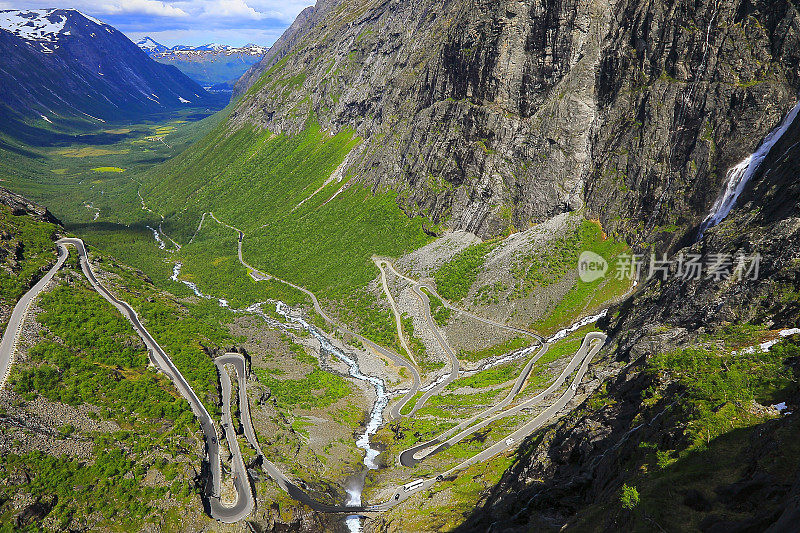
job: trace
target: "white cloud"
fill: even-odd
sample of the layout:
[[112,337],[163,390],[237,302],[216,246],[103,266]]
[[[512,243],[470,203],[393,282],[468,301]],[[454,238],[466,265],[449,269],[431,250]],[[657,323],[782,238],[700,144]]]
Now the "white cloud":
[[[304,8],[314,4],[317,0],[69,0],[68,5],[88,15],[94,16],[115,27],[128,35],[161,34],[169,40],[183,38],[187,40],[176,44],[203,44],[214,41],[232,45],[253,42],[263,45],[270,45]],[[49,8],[60,2],[51,0],[0,0],[0,6],[12,9]]]
[[244,0],[218,0],[209,2],[205,5],[203,15],[236,18],[260,19],[265,18],[267,14],[262,13],[249,6]]
[[289,23],[293,22],[297,15],[305,8],[315,4],[315,0],[250,0],[249,3],[262,13],[267,12],[271,16]]
[[168,17],[184,17],[189,16],[187,12],[180,8],[158,0],[125,0],[111,4],[107,4],[100,7],[107,13],[114,14],[134,13]]

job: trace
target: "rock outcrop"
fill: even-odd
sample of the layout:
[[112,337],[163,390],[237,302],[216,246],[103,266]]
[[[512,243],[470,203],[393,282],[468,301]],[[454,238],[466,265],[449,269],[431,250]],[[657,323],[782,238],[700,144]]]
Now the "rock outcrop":
[[[577,530],[612,531],[631,528],[635,516],[619,509],[618,488],[632,475],[631,466],[647,445],[672,450],[685,448],[687,423],[694,416],[681,402],[687,391],[667,374],[657,376],[645,370],[651,356],[694,345],[710,332],[720,331],[730,324],[759,324],[774,330],[795,328],[800,322],[800,205],[797,200],[800,196],[800,121],[796,122],[775,146],[739,199],[739,207],[720,225],[708,231],[702,240],[678,251],[712,256],[740,252],[762,255],[758,275],[739,280],[685,279],[673,275],[667,281],[650,280],[601,325],[612,337],[595,369],[607,384],[601,402],[599,393],[541,435],[541,441],[528,440],[520,450],[518,460],[460,531],[482,531],[492,523],[494,532],[577,526]],[[705,493],[675,485],[670,490],[684,490],[682,504],[673,513],[690,512],[704,517],[700,523],[701,531],[793,531],[800,474],[789,443],[797,438],[797,414],[790,414],[743,429],[746,438],[727,437],[722,446],[727,459],[737,462],[733,478],[723,483],[707,481]],[[785,390],[787,406],[800,404],[800,395],[791,387]],[[796,380],[799,371],[796,359],[783,361],[793,369]],[[644,401],[654,389],[659,392],[654,401]],[[763,412],[763,405],[750,407]]]
[[15,216],[26,215],[40,221],[52,223],[58,225],[62,223],[50,213],[48,209],[33,202],[20,195],[14,193],[4,188],[0,187],[0,204],[9,207]]

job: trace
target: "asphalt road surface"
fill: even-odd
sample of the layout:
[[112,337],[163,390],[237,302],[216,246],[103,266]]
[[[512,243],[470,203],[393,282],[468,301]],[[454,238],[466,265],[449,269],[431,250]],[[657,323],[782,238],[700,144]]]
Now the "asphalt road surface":
[[[164,351],[141,323],[137,314],[127,303],[115,297],[97,279],[89,263],[84,243],[79,239],[61,239],[58,243],[58,258],[56,263],[16,305],[0,345],[0,375],[4,384],[9,370],[24,318],[31,303],[52,279],[68,257],[67,245],[75,247],[82,271],[94,289],[126,317],[147,347],[152,363],[169,377],[199,420],[206,442],[206,459],[210,466],[211,482],[207,494],[211,516],[225,523],[238,522],[253,512],[255,504],[253,491],[231,419],[231,401],[232,385],[225,365],[231,365],[237,374],[238,399],[245,438],[258,454],[263,470],[294,499],[320,512],[368,515],[385,511],[413,495],[429,488],[438,481],[477,462],[485,461],[519,444],[523,439],[549,422],[574,396],[591,360],[600,349],[606,337],[601,333],[590,333],[557,380],[547,389],[531,399],[506,409],[525,385],[533,366],[549,347],[546,343],[525,367],[507,396],[499,403],[431,440],[404,451],[400,457],[400,464],[409,467],[463,439],[495,421],[533,407],[560,388],[571,374],[578,368],[572,383],[558,399],[530,422],[504,439],[458,465],[429,478],[416,480],[397,488],[389,501],[376,505],[357,507],[330,505],[315,500],[283,474],[266,456],[258,443],[253,426],[246,391],[246,360],[239,354],[227,354],[215,360],[219,373],[222,392],[223,428],[232,455],[233,479],[237,495],[236,502],[230,506],[223,505],[219,499],[222,477],[219,444],[214,421],[191,387]],[[423,287],[436,294],[433,288],[402,275],[387,260],[376,260],[387,294],[386,268],[412,284],[412,290],[427,311],[426,322],[450,360],[451,371],[447,378],[420,398],[412,413],[459,376],[459,364],[456,356],[432,318],[428,296],[422,291]],[[399,419],[401,408],[420,390],[420,377],[415,365],[396,354],[353,332],[327,315],[321,307],[315,294],[302,287],[274,278],[307,294],[322,317],[358,339],[366,346],[412,371],[412,388],[392,410],[392,416]],[[444,303],[450,308],[486,323],[542,339],[538,335],[475,316]],[[238,233],[240,262],[251,272],[264,279],[274,279],[246,264],[240,255],[244,233],[228,225]],[[396,317],[400,314],[393,305]]]
[[131,324],[148,349],[151,362],[160,370],[170,378],[178,391],[186,400],[200,423],[206,445],[206,459],[210,465],[211,479],[208,497],[211,516],[222,522],[232,523],[241,519],[242,505],[247,505],[244,489],[244,482],[240,481],[237,485],[238,496],[236,505],[229,507],[222,505],[219,500],[220,487],[222,475],[216,426],[211,416],[192,388],[161,347],[142,324],[132,307],[109,292],[97,279],[89,262],[83,241],[79,239],[62,239],[56,243],[66,258],[66,246],[70,245],[75,247],[83,274],[95,290],[121,313]]
[[[233,424],[231,412],[231,382],[230,377],[224,367],[225,362],[221,357],[214,361],[219,373],[222,393],[222,426],[225,433],[228,446],[232,456],[233,480],[237,496],[234,506],[224,506],[218,498],[213,498],[209,500],[211,515],[215,517],[225,517],[221,521],[233,523],[243,519],[251,513],[255,504],[249,477],[243,459]],[[240,387],[240,398],[242,392]]]
[[[524,410],[533,408],[559,389],[580,364],[582,368],[577,375],[573,384],[565,393],[571,399],[580,380],[585,373],[591,359],[602,346],[606,338],[605,334],[592,332],[586,335],[582,344],[560,375],[549,387],[532,398],[507,409],[503,410],[521,390],[529,375],[533,365],[547,350],[548,344],[528,363],[509,394],[504,400],[468,421],[458,425],[439,437],[421,445],[416,446],[401,453],[400,461],[403,466],[414,466],[421,460],[444,450],[498,420],[518,414]],[[522,442],[515,439],[516,443]]]
[[13,361],[14,354],[24,321],[31,303],[48,284],[67,259],[68,253],[64,245],[59,244],[57,261],[54,265],[18,302],[14,308],[0,343],[0,391],[4,387]]
[[[416,480],[397,488],[392,499],[380,504],[361,507],[333,506],[316,501],[284,475],[266,457],[256,439],[249,413],[249,405],[246,397],[245,362],[239,354],[226,354],[224,363],[233,363],[239,377],[240,408],[247,440],[258,453],[265,471],[292,497],[318,511],[350,514],[383,512],[416,493],[429,488],[442,479],[477,462],[488,460],[498,454],[515,447],[526,437],[550,421],[574,397],[577,387],[587,370],[592,357],[601,349],[606,337],[600,333],[589,333],[560,376],[550,387],[533,398],[507,409],[524,386],[534,365],[549,347],[542,336],[532,332],[490,320],[453,306],[439,295],[430,283],[416,281],[398,272],[389,260],[373,258],[381,273],[382,283],[394,313],[401,341],[411,357],[399,320],[399,312],[389,291],[385,269],[391,270],[395,275],[411,284],[415,295],[427,310],[426,323],[450,359],[452,372],[443,380],[419,399],[411,413],[422,407],[427,399],[438,393],[459,375],[459,363],[449,344],[435,325],[430,309],[430,301],[423,288],[440,299],[447,308],[489,325],[532,337],[543,346],[524,368],[508,395],[496,405],[454,427],[431,441],[423,443],[403,452],[400,458],[401,465],[410,466],[450,446],[495,421],[534,407],[562,386],[568,377],[578,368],[572,384],[555,402],[533,420],[504,439],[464,462],[431,478]],[[400,418],[402,408],[420,389],[420,378],[415,364],[361,336],[326,314],[315,294],[305,288],[262,272],[248,264],[243,259],[242,248],[245,235],[241,230],[220,221],[210,214],[217,222],[236,232],[238,236],[238,253],[240,262],[255,280],[274,279],[298,290],[310,297],[317,313],[329,322],[358,339],[375,353],[382,355],[412,371],[413,385],[402,400],[390,409],[390,419]]]
[[412,382],[409,390],[395,407],[389,412],[389,419],[400,418],[400,410],[417,392],[421,386],[420,374],[416,366],[391,350],[385,348],[362,336],[328,315],[322,307],[316,295],[308,289],[290,282],[260,271],[243,260],[242,248],[245,237],[244,233],[235,227],[220,221],[210,212],[211,217],[220,224],[236,232],[238,236],[238,254],[240,263],[247,269],[251,277],[257,281],[273,279],[302,292],[311,299],[315,310],[323,319],[334,325],[342,331],[356,338],[367,348],[375,354],[385,357],[397,365],[406,368],[410,372]]
[[[440,472],[430,478],[416,480],[400,487],[394,492],[394,496],[387,502],[366,507],[365,511],[385,511],[415,494],[430,488],[436,483],[476,463],[486,461],[499,454],[516,447],[527,437],[545,425],[564,408],[575,395],[578,386],[588,370],[588,366],[594,356],[602,347],[606,338],[605,334],[592,332],[587,335],[582,345],[571,360],[567,368],[559,379],[561,386],[566,378],[568,369],[570,374],[577,367],[577,372],[571,384],[561,396],[550,406],[532,420],[505,438],[479,453],[446,471]],[[500,414],[492,418],[495,420],[507,415]],[[518,412],[524,408],[524,403],[512,409],[519,407]]]
[[428,280],[417,281],[398,272],[390,261],[385,259],[381,259],[386,265],[395,275],[420,288],[424,288],[440,299],[445,307],[457,313],[462,314],[483,323],[505,330],[532,337],[542,342],[545,341],[543,337],[536,333],[485,318],[460,308],[453,306],[449,301],[438,294],[433,284]]
[[[448,357],[450,362],[450,373],[442,380],[420,397],[407,415],[412,418],[419,409],[423,407],[430,398],[438,394],[448,385],[459,376],[460,364],[456,355],[436,325],[431,313],[429,298],[420,288],[418,284],[409,278],[399,275],[389,262],[383,259],[374,258],[373,261],[381,273],[382,284],[386,296],[390,303],[394,314],[398,332],[401,342],[409,355],[413,358],[412,353],[405,340],[401,320],[401,316],[388,286],[386,268],[390,269],[397,276],[412,283],[412,292],[422,305],[425,312],[426,326],[433,332],[437,342]],[[396,403],[392,409],[393,419],[402,417],[401,411],[405,406],[408,400]],[[415,395],[419,389],[410,391]]]

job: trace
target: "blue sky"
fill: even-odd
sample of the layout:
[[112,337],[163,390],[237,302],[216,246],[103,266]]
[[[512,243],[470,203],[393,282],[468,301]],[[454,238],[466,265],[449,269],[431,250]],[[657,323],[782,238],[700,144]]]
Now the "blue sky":
[[239,46],[251,42],[266,46],[271,45],[293,21],[302,9],[314,4],[316,0],[201,0],[191,1],[149,0],[70,0],[70,4],[51,0],[32,0],[28,1],[0,0],[0,9],[69,8],[74,8],[114,26],[135,41],[147,35],[167,46],[179,44],[198,45],[214,42]]

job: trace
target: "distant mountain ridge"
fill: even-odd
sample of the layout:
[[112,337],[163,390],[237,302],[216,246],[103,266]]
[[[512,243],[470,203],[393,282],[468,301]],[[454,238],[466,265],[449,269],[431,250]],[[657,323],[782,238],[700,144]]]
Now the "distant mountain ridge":
[[152,58],[157,62],[174,66],[205,87],[225,85],[229,87],[254,65],[260,62],[269,49],[252,43],[239,47],[216,43],[211,43],[198,46],[179,45],[168,47],[147,36],[135,43]]
[[160,53],[171,49],[164,45],[157,42],[150,37],[146,37],[136,42],[136,43],[142,50],[149,54],[152,53]]
[[171,54],[175,54],[183,56],[190,52],[195,52],[199,55],[210,52],[213,53],[223,53],[227,55],[240,54],[250,55],[260,59],[269,49],[253,43],[249,43],[240,47],[217,43],[210,43],[198,46],[184,45],[178,45],[171,47],[162,44],[147,36],[135,42],[142,50],[151,55],[161,55],[166,56]]
[[0,10],[0,47],[3,51],[0,61],[0,131],[37,142],[37,127],[74,129],[82,124],[138,119],[145,115],[172,110],[189,105],[217,105],[215,98],[177,69],[154,61],[123,34],[111,26],[72,9],[42,9],[38,10]]

